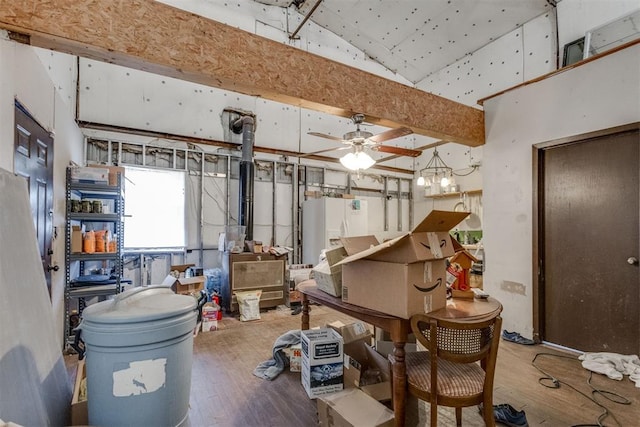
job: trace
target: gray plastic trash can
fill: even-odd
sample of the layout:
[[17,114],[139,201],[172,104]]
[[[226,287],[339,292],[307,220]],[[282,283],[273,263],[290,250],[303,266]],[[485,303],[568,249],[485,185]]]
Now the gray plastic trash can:
[[195,327],[197,314],[196,310],[197,302],[193,297],[174,294],[168,287],[152,286],[134,289],[119,294],[112,300],[97,303],[85,308],[80,329],[86,348],[88,415],[89,424],[102,427],[115,426],[177,426],[183,423],[188,415],[193,347],[193,331]]

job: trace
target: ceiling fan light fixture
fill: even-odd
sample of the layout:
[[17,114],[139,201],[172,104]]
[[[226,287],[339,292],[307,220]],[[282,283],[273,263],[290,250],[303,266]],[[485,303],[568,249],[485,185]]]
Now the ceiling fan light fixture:
[[367,169],[375,164],[375,160],[366,153],[362,151],[358,151],[354,152],[351,152],[347,154],[340,159],[341,164],[348,169],[356,171],[357,170],[363,170]]

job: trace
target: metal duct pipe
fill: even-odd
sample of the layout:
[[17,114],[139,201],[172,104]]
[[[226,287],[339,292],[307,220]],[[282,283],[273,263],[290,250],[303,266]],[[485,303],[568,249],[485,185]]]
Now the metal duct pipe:
[[242,158],[239,165],[239,179],[240,183],[239,192],[239,200],[238,221],[239,225],[245,226],[246,240],[253,240],[253,210],[254,188],[254,175],[253,152],[254,144],[255,140],[254,129],[255,122],[252,116],[244,115],[233,123],[233,128],[238,128],[242,127]]

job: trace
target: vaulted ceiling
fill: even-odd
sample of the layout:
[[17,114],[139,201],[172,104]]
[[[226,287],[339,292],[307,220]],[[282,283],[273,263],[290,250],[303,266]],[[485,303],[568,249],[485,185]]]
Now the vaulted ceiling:
[[[136,14],[131,14],[129,4],[104,0],[58,0],[54,3],[42,1],[37,8],[30,7],[28,1],[0,0],[0,26],[23,35],[27,43],[208,85],[346,117],[356,112],[365,113],[367,122],[386,127],[408,126],[417,134],[460,143],[473,147],[484,144],[483,116],[476,106],[464,105],[412,87],[416,83],[479,49],[552,8],[555,0],[258,0],[246,3],[218,0],[136,1]],[[281,42],[264,39],[239,30],[235,24],[204,19],[158,4],[164,3],[196,13],[209,6],[237,9],[239,14],[254,10],[249,22],[259,22],[275,10],[292,17],[288,35],[295,41],[295,32],[307,30],[312,22],[341,38],[399,76],[395,82],[329,59],[325,60]],[[149,25],[149,22],[172,22],[172,25]],[[259,7],[247,8],[248,3]]]
[[372,59],[414,83],[470,54],[552,8],[556,0],[313,0],[254,0],[260,3],[293,8],[318,25],[334,33],[364,52]]

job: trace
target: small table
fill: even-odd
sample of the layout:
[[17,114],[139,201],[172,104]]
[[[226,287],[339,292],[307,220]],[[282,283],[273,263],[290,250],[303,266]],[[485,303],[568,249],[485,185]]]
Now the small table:
[[[314,280],[308,280],[297,285],[302,297],[302,330],[309,330],[309,300],[313,301],[377,327],[389,332],[394,345],[393,354],[396,362],[392,364],[393,376],[393,401],[396,426],[404,426],[405,422],[406,392],[406,383],[405,344],[411,329],[410,320],[401,318],[344,302],[340,299],[318,289]],[[498,301],[492,298],[480,300],[449,299],[446,307],[431,313],[434,318],[465,321],[494,316],[500,313],[502,306]]]

